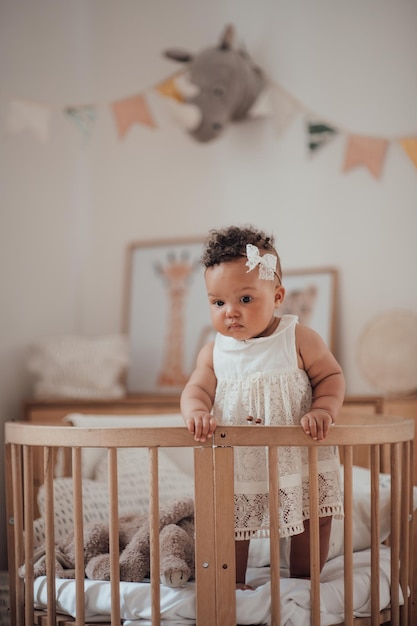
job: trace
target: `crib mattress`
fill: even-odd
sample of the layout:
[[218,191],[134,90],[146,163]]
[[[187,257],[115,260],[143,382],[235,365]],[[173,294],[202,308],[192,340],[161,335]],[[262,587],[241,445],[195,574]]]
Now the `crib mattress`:
[[[270,624],[270,567],[259,568],[248,568],[247,582],[254,587],[253,591],[236,590],[237,610],[237,623],[241,625],[260,624]],[[320,585],[321,603],[321,626],[329,626],[343,621],[344,603],[343,557],[338,557],[327,562],[322,572]],[[281,570],[281,626],[310,626],[310,583],[306,580],[288,578],[287,572]],[[190,626],[196,622],[195,605],[195,582],[190,582],[184,588],[176,589],[161,586],[161,622],[167,626]],[[150,583],[138,583],[120,582],[121,619],[125,620],[125,626],[147,626],[151,624],[150,598]],[[353,554],[354,564],[354,616],[364,617],[370,615],[370,566],[371,558],[370,549]],[[85,580],[86,606],[86,620],[93,622],[110,621],[111,605],[110,582]],[[75,580],[56,579],[57,605],[58,611],[75,617]],[[390,549],[381,545],[380,556],[380,610],[386,608],[390,602]],[[41,577],[35,580],[35,601],[38,608],[45,608],[47,599],[46,577]]]

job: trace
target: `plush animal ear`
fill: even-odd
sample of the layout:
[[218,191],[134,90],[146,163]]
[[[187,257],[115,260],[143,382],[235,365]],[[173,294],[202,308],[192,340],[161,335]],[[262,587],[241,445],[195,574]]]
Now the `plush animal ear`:
[[194,61],[194,56],[190,53],[184,50],[178,49],[170,49],[165,51],[164,50],[164,55],[168,58],[183,63],[188,63]]
[[229,24],[231,25],[227,25],[220,39],[219,48],[223,50],[228,50],[232,48],[235,33],[233,25]]

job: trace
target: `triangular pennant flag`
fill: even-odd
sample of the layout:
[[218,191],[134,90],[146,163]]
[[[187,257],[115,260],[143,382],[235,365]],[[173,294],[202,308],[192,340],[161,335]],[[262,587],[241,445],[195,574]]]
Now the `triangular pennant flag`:
[[171,98],[180,102],[184,102],[184,98],[179,91],[176,85],[176,81],[177,75],[176,75],[166,80],[159,84],[155,87],[156,91],[165,97]]
[[33,132],[38,139],[46,143],[49,138],[49,117],[50,113],[48,107],[42,104],[20,100],[12,100],[9,104],[9,111],[6,124],[8,130],[12,133],[20,132],[27,129]]
[[355,135],[349,135],[345,156],[343,171],[346,172],[355,167],[360,166],[366,166],[375,178],[380,177],[382,167],[388,146],[388,141],[385,139]]
[[405,151],[416,167],[417,167],[417,137],[411,137],[400,140],[400,143]]
[[334,128],[323,122],[316,121],[309,119],[311,120],[307,120],[308,146],[310,153],[317,152],[319,148],[320,148],[327,144],[330,140],[334,138],[338,131]]
[[278,136],[282,135],[287,128],[288,128],[302,108],[296,99],[295,99],[277,84],[272,84],[270,87],[270,99],[273,121]]
[[66,115],[72,119],[75,123],[81,132],[85,140],[90,136],[92,127],[97,117],[97,112],[96,108],[92,105],[84,105],[82,106],[76,106],[66,107],[64,111]]
[[118,130],[119,137],[123,138],[131,126],[136,123],[146,125],[152,127],[156,127],[156,125],[151,114],[144,95],[140,94],[118,101],[112,103],[112,108],[115,118]]

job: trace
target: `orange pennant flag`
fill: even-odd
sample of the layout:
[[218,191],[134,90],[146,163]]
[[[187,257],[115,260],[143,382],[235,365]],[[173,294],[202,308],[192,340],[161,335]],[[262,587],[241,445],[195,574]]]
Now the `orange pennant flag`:
[[155,87],[156,91],[162,95],[176,100],[180,102],[184,102],[184,99],[178,90],[175,81],[178,75],[176,75],[159,84]]
[[121,100],[112,103],[112,108],[118,130],[119,138],[123,138],[131,126],[136,123],[145,125],[156,128],[156,125],[151,114],[145,98],[142,94],[139,94],[134,96]]
[[417,167],[417,137],[410,138],[405,138],[400,141],[400,143],[405,151],[416,167]]
[[370,171],[375,178],[379,178],[380,176],[388,145],[388,141],[385,139],[355,135],[350,135],[348,139],[348,144],[346,150],[345,159],[342,171],[346,172],[355,167],[364,165]]
[[271,98],[273,118],[273,122],[278,136],[282,136],[287,129],[302,109],[300,104],[287,92],[278,84],[272,84],[271,89]]

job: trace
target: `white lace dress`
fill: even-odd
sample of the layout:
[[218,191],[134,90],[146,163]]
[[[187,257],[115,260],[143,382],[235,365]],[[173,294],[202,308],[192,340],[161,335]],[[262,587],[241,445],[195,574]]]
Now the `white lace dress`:
[[[217,379],[217,386],[213,412],[218,424],[231,425],[248,425],[247,416],[253,416],[252,429],[272,425],[296,425],[311,406],[312,390],[307,373],[298,367],[295,338],[296,316],[284,315],[274,333],[270,336],[241,341],[217,334],[213,354],[214,369]],[[248,539],[254,536],[269,536],[267,453],[264,448],[243,447],[235,449],[235,538]],[[279,447],[280,532],[281,538],[304,532],[303,520],[309,519],[308,480],[308,449],[300,447]],[[319,447],[319,516],[342,516],[343,510],[340,483],[340,463],[337,447]],[[253,424],[256,418],[263,420],[260,425]]]

